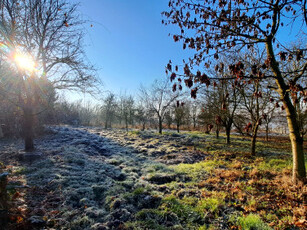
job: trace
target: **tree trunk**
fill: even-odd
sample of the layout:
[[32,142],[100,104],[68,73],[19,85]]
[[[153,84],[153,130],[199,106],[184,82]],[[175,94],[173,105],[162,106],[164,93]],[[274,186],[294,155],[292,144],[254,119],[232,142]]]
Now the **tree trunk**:
[[217,127],[216,130],[216,139],[219,139],[219,127]]
[[8,179],[7,177],[8,173],[1,173],[0,178],[0,208],[1,206],[0,215],[0,226],[4,227],[1,229],[6,229],[6,226],[9,218],[8,213],[9,208],[8,201],[9,200],[7,187]]
[[3,138],[4,137],[1,125],[0,123],[0,138]]
[[306,177],[306,171],[304,158],[303,139],[301,136],[299,132],[298,126],[296,122],[296,117],[291,113],[290,108],[286,108],[288,125],[289,129],[289,136],[291,141],[293,160],[293,182],[302,181],[304,181]]
[[180,126],[177,122],[177,133],[181,132],[180,131]]
[[256,141],[257,135],[255,135],[253,134],[251,138],[251,155],[254,156],[256,155]]
[[251,155],[254,156],[256,155],[256,143],[258,128],[259,127],[258,122],[255,124],[255,128],[254,126],[253,131],[251,139]]
[[289,95],[288,88],[285,82],[279,69],[277,61],[276,62],[274,53],[273,49],[272,42],[271,40],[266,43],[267,56],[271,58],[271,68],[273,72],[276,77],[276,81],[278,88],[278,92],[283,103],[285,107],[286,112],[289,131],[289,135],[291,142],[292,147],[293,163],[293,182],[297,184],[297,181],[304,181],[306,178],[306,171],[304,157],[303,144],[303,140],[300,134],[299,130],[299,125],[297,121],[297,114],[295,108],[292,103]]
[[145,129],[146,122],[143,122],[142,131],[146,130]]
[[269,139],[269,127],[270,126],[266,125],[266,140],[268,143]]
[[163,118],[159,117],[159,134],[162,134],[162,119]]
[[108,120],[106,118],[105,123],[105,129],[109,128],[108,127]]
[[34,140],[33,142],[34,136],[34,132],[33,127],[34,123],[33,110],[31,107],[32,106],[27,106],[27,107],[23,109],[24,115],[23,128],[23,132],[25,147],[25,151],[33,151],[34,149]]
[[230,139],[231,125],[230,127],[228,126],[225,127],[226,133],[226,144],[230,144]]
[[125,119],[126,130],[128,133],[128,119]]

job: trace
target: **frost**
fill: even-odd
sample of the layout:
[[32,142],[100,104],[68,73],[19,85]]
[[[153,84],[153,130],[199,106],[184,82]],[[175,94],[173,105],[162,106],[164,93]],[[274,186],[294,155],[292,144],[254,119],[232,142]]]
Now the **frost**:
[[[48,128],[52,130],[52,135],[39,139],[37,147],[44,156],[30,164],[23,172],[28,184],[37,189],[30,193],[28,199],[33,201],[33,206],[43,207],[47,216],[49,226],[55,229],[97,229],[107,227],[112,228],[122,222],[133,221],[134,214],[142,209],[155,207],[159,204],[161,199],[149,191],[156,190],[158,184],[170,182],[177,179],[177,174],[164,163],[172,159],[169,154],[174,154],[183,163],[189,156],[186,151],[179,149],[178,141],[186,141],[185,136],[167,136],[167,141],[151,132],[145,132],[136,137],[119,130],[101,130],[97,128],[77,128],[56,126]],[[146,188],[143,193],[139,194],[132,192],[139,188]],[[18,152],[17,145],[6,148],[13,152]]]

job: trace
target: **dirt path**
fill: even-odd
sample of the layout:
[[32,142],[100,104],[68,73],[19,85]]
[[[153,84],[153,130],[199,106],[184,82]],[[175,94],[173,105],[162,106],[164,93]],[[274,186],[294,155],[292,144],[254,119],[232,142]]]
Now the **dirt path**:
[[[19,226],[19,229],[43,228],[48,229],[121,229],[122,223],[134,220],[134,214],[141,209],[157,207],[161,200],[161,196],[168,192],[163,184],[173,181],[183,181],[187,178],[183,175],[178,175],[168,168],[168,164],[191,163],[204,159],[204,155],[195,151],[188,147],[193,145],[194,139],[186,135],[171,134],[163,137],[150,132],[145,132],[140,135],[135,135],[118,130],[109,131],[96,128],[90,128],[52,127],[49,134],[37,140],[37,151],[30,154],[22,153],[22,142],[2,141],[0,149],[0,160],[7,164],[13,165],[10,185],[14,194],[14,202],[19,206],[19,210],[15,210],[12,216],[16,223],[9,226],[13,229]],[[154,196],[152,191],[157,191]]]

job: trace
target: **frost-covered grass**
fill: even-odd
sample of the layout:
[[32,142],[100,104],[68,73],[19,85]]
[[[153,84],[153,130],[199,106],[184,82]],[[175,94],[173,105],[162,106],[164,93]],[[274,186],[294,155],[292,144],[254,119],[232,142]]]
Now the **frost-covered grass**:
[[[28,192],[28,200],[33,201],[34,208],[39,207],[45,212],[42,217],[46,218],[51,229],[97,229],[101,228],[118,229],[120,225],[125,229],[262,229],[268,229],[268,224],[281,229],[293,223],[294,217],[299,220],[304,216],[302,197],[291,192],[294,188],[286,182],[291,170],[291,160],[288,154],[282,154],[290,149],[287,142],[283,142],[282,147],[261,141],[257,146],[261,156],[249,157],[249,140],[238,136],[233,136],[231,145],[225,145],[225,135],[216,141],[214,134],[204,134],[200,132],[188,132],[180,133],[170,132],[159,135],[152,132],[135,131],[131,132],[102,130],[98,128],[84,129],[57,127],[56,134],[50,138],[42,139],[38,146],[46,154],[43,158],[25,166],[19,166],[15,171],[15,176],[24,176],[27,184],[33,186]],[[296,206],[292,207],[291,199],[296,201]],[[297,187],[294,191],[301,191]]]

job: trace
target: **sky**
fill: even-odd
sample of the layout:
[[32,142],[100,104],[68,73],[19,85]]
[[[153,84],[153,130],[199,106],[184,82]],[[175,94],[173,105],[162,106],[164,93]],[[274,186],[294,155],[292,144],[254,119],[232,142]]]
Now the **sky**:
[[[176,26],[166,26],[161,23],[163,18],[160,12],[168,10],[168,0],[70,0],[71,2],[80,3],[79,10],[81,15],[87,22],[84,26],[86,33],[84,43],[87,56],[89,60],[98,70],[98,75],[103,84],[102,90],[107,91],[111,91],[117,94],[123,93],[135,95],[141,84],[148,86],[156,79],[165,78],[165,67],[170,59],[175,63],[182,64],[182,59],[186,59],[194,54],[189,49],[183,50],[181,42],[175,43],[169,34],[176,34],[179,32]],[[288,40],[289,36],[294,30],[299,29],[294,27],[290,30],[282,31],[281,39]],[[74,93],[72,98],[78,98]]]
[[176,63],[181,63],[183,58],[187,58],[191,55],[191,51],[186,51],[182,50],[182,44],[174,42],[172,36],[168,36],[169,33],[174,33],[177,31],[175,27],[162,25],[161,21],[162,19],[161,12],[168,9],[168,0],[81,0],[79,10],[85,19],[90,22],[85,25],[87,34],[85,38],[85,48],[87,56],[91,63],[95,65],[98,70],[98,74],[104,85],[103,89],[118,93],[135,94],[141,84],[145,85],[149,85],[156,79],[166,77],[165,72],[165,66],[171,58]]

